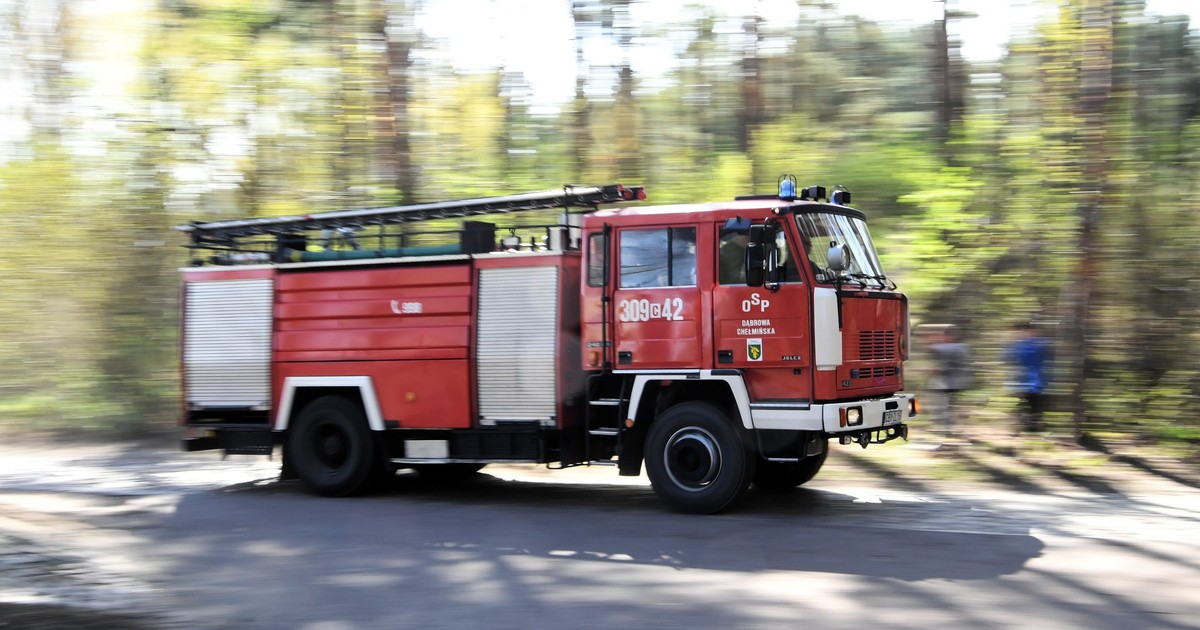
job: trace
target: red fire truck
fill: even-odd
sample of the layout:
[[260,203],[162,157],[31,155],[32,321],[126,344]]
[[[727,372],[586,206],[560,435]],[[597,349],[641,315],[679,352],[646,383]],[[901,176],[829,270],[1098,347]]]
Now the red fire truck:
[[654,490],[672,509],[705,514],[724,509],[752,484],[766,490],[790,489],[811,479],[824,464],[829,441],[865,446],[905,437],[918,408],[915,396],[901,392],[909,336],[906,298],[884,274],[861,212],[851,207],[846,189],[798,188],[794,176],[783,176],[778,192],[713,203],[660,206],[625,204],[646,198],[642,188],[607,185],[385,208],[196,223],[177,228],[190,236],[191,266],[183,270],[182,358],[184,449],[268,455],[281,445],[284,477],[299,478],[313,493],[337,496],[363,492],[401,468],[445,478],[472,474],[488,463],[542,463],[554,468],[611,463],[623,475],[640,475],[643,463]]

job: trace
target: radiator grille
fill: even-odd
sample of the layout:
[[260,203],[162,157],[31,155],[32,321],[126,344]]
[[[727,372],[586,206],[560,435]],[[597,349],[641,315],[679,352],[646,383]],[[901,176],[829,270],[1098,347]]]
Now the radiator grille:
[[882,366],[878,367],[862,368],[852,371],[852,376],[856,378],[876,378],[893,377],[897,375],[897,368],[894,366]]
[[895,331],[873,330],[875,331],[859,331],[859,347],[858,360],[868,361],[873,360],[895,360],[897,355],[896,336]]

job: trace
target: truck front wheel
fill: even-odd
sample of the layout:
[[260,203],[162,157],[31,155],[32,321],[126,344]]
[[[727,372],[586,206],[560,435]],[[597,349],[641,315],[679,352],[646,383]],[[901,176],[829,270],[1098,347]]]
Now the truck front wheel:
[[289,432],[287,443],[290,464],[305,486],[316,494],[327,496],[346,496],[361,491],[383,466],[362,410],[347,398],[339,396],[326,396],[314,400],[305,407]]
[[827,456],[827,448],[818,455],[810,455],[797,462],[778,462],[762,461],[758,462],[754,475],[754,485],[762,490],[777,492],[790,490],[805,483],[813,478],[820,470]]
[[726,415],[709,403],[689,402],[673,406],[654,422],[647,437],[645,456],[648,476],[657,495],[672,508],[681,512],[703,514],[718,512],[728,506],[746,490],[753,475],[754,458],[750,457],[736,428]]

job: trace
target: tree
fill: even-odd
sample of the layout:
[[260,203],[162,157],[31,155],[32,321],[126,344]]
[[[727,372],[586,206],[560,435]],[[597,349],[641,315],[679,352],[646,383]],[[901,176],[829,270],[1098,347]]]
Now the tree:
[[412,93],[409,75],[414,49],[420,39],[414,23],[415,14],[420,10],[420,2],[391,2],[380,0],[381,5],[378,9],[376,27],[385,51],[387,94],[385,115],[381,116],[383,137],[391,140],[383,145],[388,152],[384,157],[384,162],[392,164],[393,186],[400,200],[406,203],[417,203],[417,170],[413,161],[409,137],[412,131],[411,103]]
[[952,0],[941,0],[942,10],[941,19],[934,24],[935,41],[934,74],[938,92],[936,133],[939,141],[944,145],[951,140],[953,131],[961,122],[965,107],[964,95],[965,81],[960,42],[951,25],[953,20],[971,16],[952,7]]
[[1111,123],[1107,115],[1112,91],[1112,72],[1114,25],[1112,0],[1085,0],[1081,8],[1081,32],[1082,46],[1080,68],[1081,83],[1078,116],[1083,122],[1079,141],[1082,157],[1082,184],[1079,191],[1078,266],[1066,321],[1066,348],[1073,348],[1071,379],[1072,384],[1070,404],[1076,440],[1082,441],[1089,414],[1086,398],[1092,363],[1090,345],[1099,340],[1094,336],[1092,294],[1099,272],[1098,231],[1102,216],[1110,174],[1108,163],[1110,158],[1108,130]]

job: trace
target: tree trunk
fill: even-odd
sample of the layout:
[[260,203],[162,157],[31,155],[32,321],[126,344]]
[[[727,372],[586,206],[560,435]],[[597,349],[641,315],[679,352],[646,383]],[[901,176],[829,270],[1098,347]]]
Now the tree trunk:
[[741,104],[737,132],[738,151],[747,153],[750,147],[753,130],[763,122],[763,101],[761,71],[761,62],[759,57],[762,17],[748,16],[743,24],[746,41],[741,61]]
[[568,135],[570,139],[568,148],[571,164],[570,183],[582,183],[587,171],[587,152],[590,118],[590,106],[585,91],[587,77],[590,71],[584,52],[584,40],[587,26],[593,19],[585,6],[585,2],[581,0],[572,0],[572,11],[576,48],[576,70],[575,95],[569,118]]
[[616,122],[617,176],[620,181],[633,181],[642,177],[639,157],[641,144],[638,137],[639,119],[637,108],[638,104],[634,97],[634,76],[631,64],[630,54],[633,38],[633,28],[629,12],[631,0],[613,0],[614,26],[617,43],[622,55],[622,61],[618,71],[618,82],[615,109]]
[[957,37],[951,37],[950,30],[951,20],[972,16],[958,11],[950,6],[950,0],[942,0],[942,18],[935,23],[934,79],[936,86],[937,109],[936,138],[942,147],[943,155],[950,160],[956,153],[946,146],[951,139],[954,129],[961,123],[965,108],[964,92],[965,80],[959,42]]
[[410,137],[411,129],[410,114],[411,92],[409,82],[409,72],[412,62],[412,53],[415,41],[414,17],[420,5],[415,0],[407,3],[382,2],[384,14],[381,26],[383,44],[385,48],[388,115],[383,119],[388,122],[387,133],[390,149],[389,162],[392,172],[392,183],[403,204],[417,203],[416,174],[411,155]]
[[1074,436],[1077,442],[1083,443],[1088,425],[1087,379],[1091,371],[1091,302],[1099,265],[1098,228],[1102,212],[1108,176],[1107,108],[1111,95],[1114,28],[1112,0],[1086,0],[1083,7],[1082,29],[1081,97],[1078,110],[1082,125],[1080,141],[1082,160],[1082,176],[1078,208],[1079,225],[1078,230],[1079,267],[1075,276],[1075,298],[1066,329],[1067,347],[1075,353],[1071,368],[1071,390],[1069,402]]

